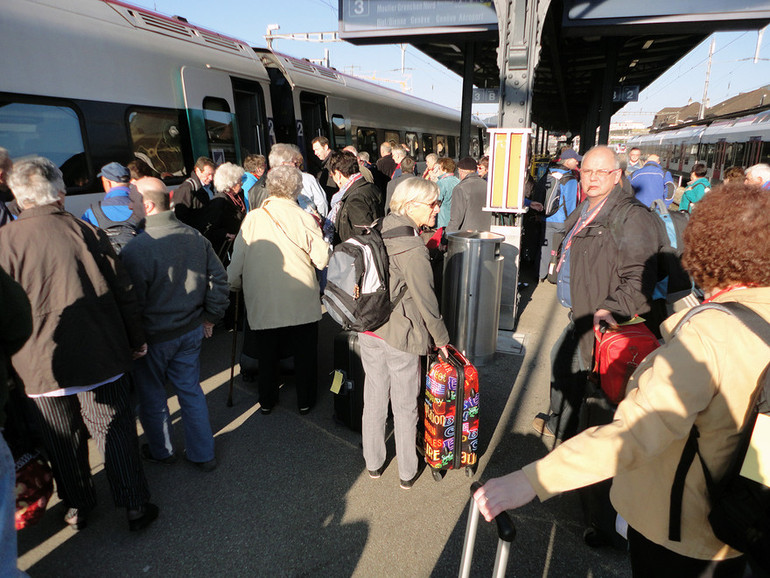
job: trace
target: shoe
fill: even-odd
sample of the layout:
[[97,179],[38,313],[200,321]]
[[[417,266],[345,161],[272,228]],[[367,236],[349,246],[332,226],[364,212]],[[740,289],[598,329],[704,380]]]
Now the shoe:
[[368,474],[371,479],[376,479],[380,478],[384,470],[384,465],[379,468],[375,470],[367,470]]
[[127,514],[129,529],[131,531],[138,531],[145,528],[157,518],[159,511],[158,506],[148,502],[139,508],[133,509],[127,509]]
[[68,525],[75,531],[77,531],[85,529],[87,525],[88,510],[84,508],[69,508],[64,517],[64,522]]
[[411,489],[414,483],[418,478],[420,476],[420,472],[418,471],[416,475],[411,479],[409,480],[405,480],[401,479],[400,481],[400,485],[401,489],[407,490]]
[[532,425],[533,429],[542,436],[552,438],[556,435],[548,428],[546,419],[540,415],[539,415],[533,420]]
[[300,415],[304,415],[302,416],[309,414],[312,408],[310,407],[303,407],[305,408],[300,408],[299,411]]
[[140,449],[140,453],[142,458],[146,461],[153,463],[158,463],[165,464],[169,465],[174,464],[178,461],[177,455],[173,453],[168,456],[164,458],[159,459],[152,456],[150,449],[148,444],[143,444]]
[[262,407],[261,408],[260,410],[262,415],[268,415],[272,412],[272,408]]
[[190,463],[200,470],[204,472],[210,472],[217,468],[217,463],[216,458],[205,462],[197,462],[190,460],[186,458],[189,463]]

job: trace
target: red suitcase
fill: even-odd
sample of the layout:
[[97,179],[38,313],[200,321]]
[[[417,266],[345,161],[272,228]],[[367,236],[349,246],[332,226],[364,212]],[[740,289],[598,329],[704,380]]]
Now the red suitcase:
[[465,468],[468,476],[472,476],[477,465],[479,392],[478,373],[475,367],[459,352],[449,345],[449,359],[439,359],[431,365],[427,373],[424,402],[424,449],[425,461],[430,467],[435,480],[442,480],[444,470]]

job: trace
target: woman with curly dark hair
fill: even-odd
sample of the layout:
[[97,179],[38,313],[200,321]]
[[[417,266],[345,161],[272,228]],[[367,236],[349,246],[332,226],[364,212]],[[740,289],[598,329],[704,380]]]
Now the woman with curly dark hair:
[[[508,475],[491,480],[474,495],[484,516],[489,520],[502,510],[523,506],[537,496],[542,501],[564,492],[613,478],[611,501],[627,524],[631,564],[634,577],[742,576],[746,562],[742,554],[723,543],[714,534],[708,520],[710,505],[703,470],[695,463],[685,473],[680,512],[672,497],[672,485],[687,439],[696,426],[700,455],[716,481],[724,475],[733,454],[759,378],[770,358],[768,345],[733,315],[707,308],[683,323],[676,333],[672,332],[687,312],[679,312],[661,324],[665,343],[641,363],[628,383],[625,399],[619,404],[612,423],[594,427],[566,441],[546,457]],[[770,194],[756,187],[730,183],[703,197],[692,215],[685,233],[684,263],[710,302],[740,302],[770,322]]]

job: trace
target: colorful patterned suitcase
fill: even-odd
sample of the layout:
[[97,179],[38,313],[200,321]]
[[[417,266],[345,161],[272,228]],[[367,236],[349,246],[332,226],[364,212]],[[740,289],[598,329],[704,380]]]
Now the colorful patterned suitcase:
[[434,479],[441,480],[445,470],[465,468],[467,476],[472,477],[477,464],[479,394],[478,373],[475,367],[457,350],[449,346],[449,359],[440,358],[430,366],[427,374],[424,401],[424,455],[426,463],[430,466]]

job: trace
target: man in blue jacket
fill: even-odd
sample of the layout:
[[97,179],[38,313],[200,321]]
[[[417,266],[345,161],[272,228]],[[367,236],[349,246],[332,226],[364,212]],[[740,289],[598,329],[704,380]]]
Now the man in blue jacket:
[[643,166],[632,174],[629,180],[637,199],[646,206],[650,207],[655,199],[662,199],[668,206],[673,198],[674,191],[675,187],[671,173],[662,169],[658,155],[651,154]]
[[[564,221],[577,205],[578,195],[578,181],[576,171],[582,158],[574,149],[568,148],[563,150],[556,166],[550,168],[547,179],[546,208],[546,222],[544,243],[541,252],[539,277],[543,281],[547,276],[551,253],[558,251],[558,243],[553,242],[555,236],[561,237],[564,233]],[[555,198],[558,193],[558,204],[554,207],[548,208],[548,199]]]

